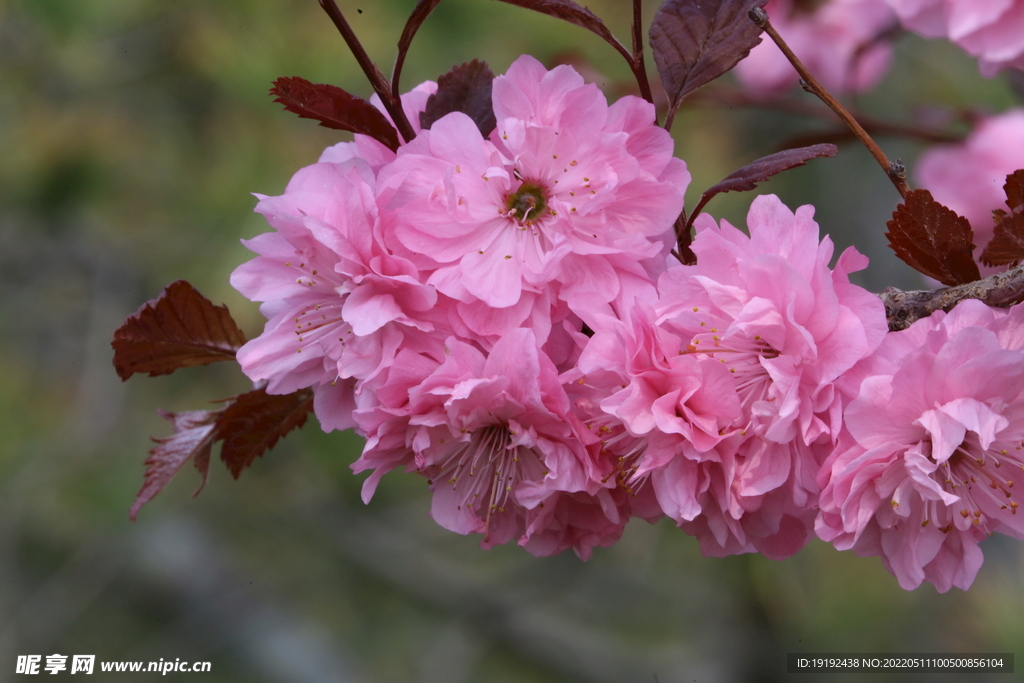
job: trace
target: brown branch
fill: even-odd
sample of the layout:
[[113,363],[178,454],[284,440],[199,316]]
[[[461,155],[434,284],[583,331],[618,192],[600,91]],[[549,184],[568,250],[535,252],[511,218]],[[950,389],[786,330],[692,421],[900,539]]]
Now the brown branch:
[[393,98],[387,78],[380,71],[370,58],[334,0],[318,0],[320,5],[331,19],[340,33],[387,110],[404,141],[408,142],[415,138],[415,133],[405,114],[400,98],[396,100]]
[[421,25],[442,0],[427,0],[417,3],[404,28],[398,43],[398,50],[394,67],[392,72],[391,87],[392,98],[400,103],[401,98],[399,81],[412,41]]
[[852,130],[878,162],[901,195],[905,199],[910,190],[905,178],[905,169],[900,162],[892,163],[871,137],[857,121],[810,73],[770,23],[767,12],[759,7],[753,7],[749,13],[750,17],[777,45],[800,75],[804,89],[818,97]]
[[630,67],[637,81],[642,97],[653,105],[654,99],[646,72],[644,57],[643,29],[641,7],[641,0],[633,0],[632,39],[633,56],[629,61]]
[[[760,108],[828,121],[834,121],[833,113],[815,104],[788,98],[767,99],[754,97],[736,88],[706,86],[688,96],[684,106],[715,106]],[[848,110],[868,133],[911,138],[932,144],[962,142],[965,136],[937,129],[888,121],[871,117],[858,111]],[[826,130],[808,133],[803,137],[788,142],[783,147],[805,146],[817,142],[832,142],[856,135],[847,128],[839,130]]]
[[885,306],[888,323],[890,331],[899,331],[907,328],[914,322],[939,310],[948,312],[959,302],[966,299],[977,299],[992,307],[1007,307],[1024,302],[1024,265],[1019,265],[1009,270],[968,284],[929,290],[904,291],[894,288],[889,288],[879,295]]

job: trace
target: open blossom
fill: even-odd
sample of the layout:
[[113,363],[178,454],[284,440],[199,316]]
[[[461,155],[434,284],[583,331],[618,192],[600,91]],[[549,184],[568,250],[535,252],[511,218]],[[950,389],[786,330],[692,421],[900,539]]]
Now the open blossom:
[[475,347],[451,337],[447,341],[444,363],[434,363],[417,354],[403,354],[389,370],[389,378],[377,389],[381,405],[357,412],[356,420],[368,435],[366,450],[353,467],[356,472],[376,469],[364,486],[364,500],[369,500],[381,475],[395,466],[417,471],[428,478],[433,492],[432,517],[443,527],[461,534],[482,533],[485,548],[514,539],[534,554],[547,555],[572,547],[586,558],[594,546],[610,545],[619,538],[627,518],[619,514],[614,494],[592,483],[587,476],[587,455],[580,437],[583,428],[573,414],[552,362],[538,349],[533,331],[519,328],[503,336],[486,355]]
[[365,162],[355,158],[342,164],[319,163],[298,171],[281,197],[261,197],[257,209],[275,229],[244,243],[259,256],[236,269],[231,278],[232,285],[251,300],[264,302],[260,310],[268,320],[264,333],[241,348],[237,356],[244,372],[253,380],[267,380],[269,393],[288,393],[304,387],[315,387],[317,415],[325,429],[350,427],[355,381],[370,379],[387,367],[400,347],[441,353],[438,325],[443,327],[445,317],[433,288],[423,284],[413,263],[389,253],[380,242],[381,225],[375,203],[373,174]]
[[856,373],[863,377],[858,394],[844,412],[847,435],[821,472],[821,512],[816,526],[818,535],[841,549],[853,549],[858,555],[879,555],[904,589],[912,589],[928,580],[941,592],[970,586],[984,560],[978,542],[996,532],[1024,539],[1024,514],[1019,514],[1014,485],[1024,465],[1024,309],[994,310],[975,300],[962,301],[950,314],[936,313],[906,330],[889,335],[880,348]]
[[947,38],[978,59],[982,74],[990,77],[1006,67],[1024,69],[1024,0],[887,0],[907,28],[927,37],[942,37]]
[[603,482],[627,492],[636,515],[649,519],[664,514],[677,521],[690,520],[700,513],[704,463],[719,460],[716,448],[740,417],[740,403],[734,380],[726,368],[709,356],[687,353],[686,340],[654,325],[654,311],[639,302],[620,319],[603,319],[579,358],[577,368],[583,396],[576,404],[592,433],[598,438],[595,475]]
[[[342,163],[354,158],[363,159],[376,174],[383,166],[395,159],[396,153],[379,141],[367,135],[355,134],[352,142],[341,142],[325,149],[320,158],[319,162]],[[429,97],[437,91],[437,83],[432,81],[425,81],[401,96],[402,107],[414,132],[418,134],[422,131],[419,114],[425,111]],[[383,114],[388,121],[394,123],[378,95],[374,94],[370,99],[370,103]]]
[[[833,92],[861,92],[876,85],[888,69],[892,50],[887,41],[876,40],[897,21],[884,0],[829,0],[823,3],[812,3],[805,0],[770,0],[765,7],[774,26],[800,59],[823,85]],[[736,74],[743,86],[754,93],[775,94],[796,87],[799,76],[779,48],[770,40],[764,39],[736,68]]]
[[601,92],[566,65],[547,72],[535,59],[523,56],[493,82],[492,98],[498,127],[485,139],[470,118],[458,112],[445,116],[400,150],[397,160],[380,171],[380,205],[396,218],[395,240],[422,269],[433,271],[428,282],[459,303],[454,310],[469,330],[486,330],[491,338],[523,324],[542,331],[570,311],[581,316],[606,306],[622,294],[621,276],[639,277],[660,266],[668,250],[672,224],[679,214],[689,176],[683,163],[673,157],[671,136],[654,125],[654,107],[641,99],[627,96],[609,107]]
[[[1024,109],[1019,108],[981,120],[964,143],[935,146],[922,154],[917,167],[918,184],[930,191],[936,200],[968,219],[974,231],[975,259],[978,259],[994,235],[995,224],[992,213],[996,209],[1006,210],[1004,187],[1006,176],[1024,167]],[[1006,268],[980,266],[983,275],[989,275]]]
[[[660,298],[655,308],[660,329],[682,340],[680,352],[702,361],[712,360],[728,373],[738,401],[738,418],[723,427],[710,457],[696,457],[681,448],[673,460],[674,492],[697,491],[696,501],[672,516],[688,531],[699,536],[705,554],[719,555],[757,550],[771,557],[784,557],[797,551],[806,541],[817,503],[816,473],[840,434],[842,399],[836,385],[841,375],[877,348],[888,328],[879,298],[848,282],[848,274],[867,266],[867,259],[851,248],[842,253],[834,269],[828,267],[834,248],[827,237],[820,241],[810,205],[791,212],[774,195],[756,198],[748,215],[749,237],[722,220],[721,227],[705,214],[697,219],[693,247],[698,265],[671,267],[659,281]],[[659,500],[665,508],[668,486],[658,489]],[[701,461],[701,468],[687,463],[683,460]]]

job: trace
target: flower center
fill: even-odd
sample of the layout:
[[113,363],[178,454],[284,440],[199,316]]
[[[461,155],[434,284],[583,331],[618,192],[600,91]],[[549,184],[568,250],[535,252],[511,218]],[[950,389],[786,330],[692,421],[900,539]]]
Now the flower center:
[[513,501],[513,490],[522,480],[542,480],[547,473],[541,462],[540,454],[534,448],[513,445],[513,432],[505,425],[488,425],[473,431],[467,440],[457,442],[426,471],[432,482],[450,486],[460,501],[456,509],[469,508],[478,514],[483,513],[485,524],[485,541],[488,540],[491,515],[506,512],[506,505]]
[[[723,362],[736,380],[736,388],[740,398],[744,414],[751,416],[751,421],[741,429],[741,435],[753,426],[753,404],[759,401],[775,401],[768,395],[773,383],[770,375],[760,362],[761,358],[772,359],[778,357],[779,353],[757,334],[751,339],[736,334],[723,339],[713,320],[699,322],[704,330],[694,335],[690,343],[680,354],[703,354]],[[695,306],[694,312],[699,312]]]
[[[1011,514],[1017,514],[1018,503],[1013,499],[1014,480],[1007,477],[1009,472],[1002,469],[1004,464],[1008,465],[1007,470],[1024,469],[1024,463],[1018,454],[995,446],[984,452],[979,445],[971,440],[964,442],[940,468],[935,475],[946,490],[960,497],[958,516],[954,513],[953,520],[941,530],[948,533],[954,526],[963,529],[973,526],[988,525],[988,515],[983,513],[982,506],[990,509],[1009,510]],[[928,501],[924,525],[941,516],[936,514],[937,501]],[[1014,450],[1019,451],[1021,446],[1015,446]]]
[[547,208],[547,202],[543,187],[535,182],[524,181],[516,192],[508,196],[506,203],[507,211],[507,216],[522,225],[530,225],[540,217]]

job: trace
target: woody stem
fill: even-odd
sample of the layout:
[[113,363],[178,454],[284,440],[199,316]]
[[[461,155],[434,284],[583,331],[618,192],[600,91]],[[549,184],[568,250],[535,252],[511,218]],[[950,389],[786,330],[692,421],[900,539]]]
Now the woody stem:
[[801,84],[803,88],[823,101],[845,123],[879,163],[902,197],[906,199],[910,189],[906,181],[906,170],[901,161],[891,162],[885,154],[853,116],[818,82],[797,57],[771,24],[767,12],[758,6],[749,10],[749,16],[777,45],[799,74],[802,80]]

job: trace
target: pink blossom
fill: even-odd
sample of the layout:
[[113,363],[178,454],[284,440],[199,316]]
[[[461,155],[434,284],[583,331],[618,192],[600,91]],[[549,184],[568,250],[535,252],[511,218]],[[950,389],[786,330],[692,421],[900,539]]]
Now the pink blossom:
[[731,375],[714,359],[687,354],[680,338],[654,326],[652,310],[640,302],[621,319],[603,318],[580,356],[576,369],[564,376],[574,393],[576,410],[596,439],[591,444],[591,478],[614,491],[627,494],[625,512],[651,521],[665,514],[678,521],[693,519],[701,510],[702,462],[718,460],[715,449],[730,426],[740,417],[739,402]]
[[363,161],[356,159],[343,164],[321,163],[299,170],[281,197],[261,197],[257,209],[276,230],[243,243],[259,255],[233,272],[231,284],[249,299],[265,302],[260,309],[268,321],[262,335],[244,345],[237,355],[243,370],[252,380],[267,380],[269,393],[287,393],[303,387],[315,387],[317,415],[325,429],[350,427],[355,381],[372,378],[391,363],[400,346],[441,353],[436,325],[444,325],[444,310],[436,309],[437,293],[420,281],[417,269],[408,261],[390,254],[380,243],[381,226],[375,202],[373,174]]
[[[982,119],[964,143],[936,146],[923,153],[916,168],[919,185],[929,190],[935,199],[968,219],[974,229],[975,259],[979,258],[994,234],[993,209],[1007,209],[1006,198],[1003,188],[1007,175],[1024,167],[1024,109],[1017,108],[993,117]],[[987,275],[1006,269],[981,266],[982,274]]]
[[740,416],[723,429],[711,464],[696,472],[696,462],[707,458],[673,458],[675,484],[658,488],[658,498],[667,512],[668,495],[691,497],[686,514],[671,514],[690,532],[699,535],[704,553],[716,555],[755,550],[776,558],[794,553],[805,543],[819,492],[814,475],[840,434],[842,400],[836,384],[841,375],[877,348],[887,329],[883,307],[877,297],[848,282],[848,273],[866,267],[867,259],[851,248],[842,254],[833,270],[828,267],[834,248],[827,237],[820,242],[812,206],[803,206],[794,214],[772,195],[756,198],[748,215],[749,238],[723,220],[719,227],[707,214],[697,218],[694,246],[698,265],[669,268],[658,283],[661,297],[656,306],[660,330],[681,339],[680,352],[702,361],[712,360],[728,373],[737,396]]
[[[354,158],[361,159],[370,165],[375,174],[382,167],[395,159],[396,154],[380,142],[370,136],[355,134],[352,142],[341,142],[325,149],[318,161],[325,163],[342,163]],[[427,80],[401,96],[402,105],[407,118],[414,131],[418,134],[422,129],[419,116],[425,109],[429,96],[437,92],[437,83]],[[388,121],[392,120],[378,95],[374,94],[369,102],[383,114]]]
[[1024,68],[1024,0],[887,0],[907,28],[927,37],[946,37],[978,59],[982,74],[990,78],[1003,68]]
[[997,532],[1024,539],[1024,515],[1018,515],[1013,486],[1024,464],[1024,309],[1015,306],[1007,313],[970,300],[962,302],[948,315],[939,312],[904,331],[890,334],[872,359],[857,396],[844,411],[847,433],[818,476],[823,487],[816,533],[842,550],[853,549],[858,555],[879,555],[904,589],[912,589],[929,580],[942,593],[954,586],[967,590],[984,560],[978,542]]
[[621,277],[640,277],[660,269],[689,178],[684,163],[673,157],[671,136],[654,125],[654,107],[639,98],[626,97],[609,107],[602,93],[565,65],[548,72],[534,59],[523,56],[493,82],[493,101],[498,124],[490,139],[484,139],[471,119],[457,112],[440,119],[399,152],[397,160],[380,171],[379,202],[396,219],[395,240],[421,269],[433,271],[428,282],[459,303],[454,310],[468,330],[483,330],[493,336],[527,324],[541,334],[570,312],[584,316],[609,304],[622,293]]
[[586,476],[587,453],[580,438],[583,429],[573,414],[552,362],[538,349],[533,331],[519,328],[501,337],[487,355],[472,345],[449,337],[443,363],[436,363],[419,354],[400,353],[377,392],[381,404],[356,413],[356,420],[368,435],[366,450],[352,468],[357,472],[377,468],[364,485],[363,500],[369,500],[382,473],[399,465],[428,477],[434,495],[430,514],[443,527],[461,534],[483,533],[482,546],[491,547],[515,539],[529,551],[546,556],[570,547],[586,558],[594,546],[611,545],[619,536],[626,521],[610,491],[603,491]]
[[[892,49],[886,41],[876,39],[896,22],[893,13],[883,0],[829,0],[817,7],[803,0],[771,0],[765,7],[773,25],[813,75],[829,90],[836,93],[859,92],[873,88],[887,71]],[[736,68],[737,77],[746,89],[758,94],[776,94],[793,88],[800,77],[776,45],[766,36]]]

